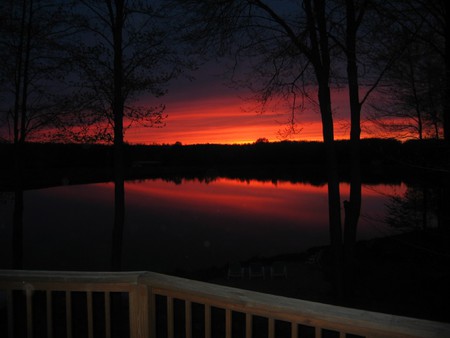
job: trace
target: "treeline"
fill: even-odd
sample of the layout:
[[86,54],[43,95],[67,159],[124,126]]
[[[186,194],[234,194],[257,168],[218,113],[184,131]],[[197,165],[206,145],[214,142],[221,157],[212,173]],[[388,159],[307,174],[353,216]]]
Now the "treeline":
[[[160,178],[175,183],[180,183],[185,179],[193,179],[209,182],[221,177],[243,180],[278,181],[303,182],[316,185],[326,184],[327,180],[325,160],[325,148],[323,142],[299,142],[283,141],[279,142],[237,145],[200,144],[196,145],[127,145],[125,149],[125,167],[126,179]],[[366,184],[389,183],[393,184],[423,182],[429,182],[435,185],[450,176],[450,149],[444,142],[435,140],[402,142],[392,139],[363,139],[361,145],[362,181]],[[113,147],[109,145],[83,144],[26,143],[23,149],[23,171],[21,175],[25,189],[39,188],[64,184],[81,184],[95,182],[107,182],[113,180]],[[14,171],[14,151],[12,144],[0,144],[1,157],[0,168],[0,191],[13,189],[17,175]],[[337,141],[336,145],[339,158],[339,175],[341,181],[349,181],[350,176],[349,149],[349,141]]]
[[[193,166],[250,165],[306,165],[321,166],[325,165],[325,148],[323,142],[309,141],[283,141],[279,142],[264,142],[240,145],[205,144],[191,145],[182,145],[178,143],[171,145],[125,145],[125,166],[129,167],[140,163],[144,165]],[[361,140],[361,162],[363,166],[389,165],[394,166],[407,163],[421,165],[428,163],[443,166],[448,165],[450,160],[448,147],[442,140],[414,140],[403,142],[393,139],[383,139],[371,138]],[[24,166],[38,168],[81,166],[111,166],[113,161],[113,149],[111,145],[89,144],[35,143],[26,143],[23,147]],[[337,153],[340,167],[346,167],[349,161],[350,145],[348,140],[336,141]],[[2,143],[0,147],[2,160],[0,166],[4,168],[12,167],[14,155],[12,144]]]

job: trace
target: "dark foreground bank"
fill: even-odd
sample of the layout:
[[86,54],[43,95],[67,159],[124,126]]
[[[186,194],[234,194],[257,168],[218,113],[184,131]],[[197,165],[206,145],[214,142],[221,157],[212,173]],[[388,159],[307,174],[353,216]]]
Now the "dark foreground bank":
[[[331,268],[328,247],[315,248],[303,253],[273,257],[256,257],[250,261],[240,262],[244,270],[243,278],[237,277],[227,278],[228,266],[218,267],[190,274],[179,271],[178,274],[190,278],[198,279],[214,283],[289,297],[334,304],[373,311],[450,323],[450,245],[450,234],[431,230],[426,231],[418,231],[387,237],[358,242],[356,252],[355,285],[349,298],[342,301],[335,300],[331,291]],[[265,278],[259,277],[250,278],[248,269],[252,262],[261,262],[265,268]],[[283,276],[271,277],[270,270],[276,262],[281,262],[286,266],[287,278]]]

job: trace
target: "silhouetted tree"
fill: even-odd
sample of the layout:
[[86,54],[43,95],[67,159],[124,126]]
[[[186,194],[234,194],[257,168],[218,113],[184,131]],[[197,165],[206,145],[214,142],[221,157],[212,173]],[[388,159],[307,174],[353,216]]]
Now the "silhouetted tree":
[[[323,139],[327,150],[330,237],[337,270],[341,270],[342,229],[341,220],[339,182],[334,136],[334,128],[330,87],[334,80],[339,86],[343,82],[348,86],[350,107],[351,171],[351,186],[350,199],[345,204],[345,221],[344,242],[348,261],[352,256],[361,204],[360,141],[362,107],[398,54],[401,45],[395,46],[381,36],[386,36],[386,30],[379,30],[388,21],[391,25],[393,20],[385,21],[378,7],[381,2],[348,0],[340,1],[309,0],[300,2],[285,2],[276,4],[259,0],[224,1],[219,3],[191,0],[178,3],[188,8],[192,16],[201,17],[200,21],[190,21],[195,26],[191,38],[200,37],[202,42],[210,42],[202,45],[225,53],[231,50],[235,59],[243,62],[243,71],[251,75],[240,83],[251,88],[263,104],[281,98],[290,100],[293,115],[305,107],[305,102],[317,103],[309,94],[317,87],[318,106],[322,120]],[[381,62],[370,56],[378,49],[384,50],[387,59]],[[242,70],[237,61],[233,69],[236,73]],[[362,70],[358,70],[358,65],[363,65]],[[381,63],[381,68],[374,66]]]
[[135,122],[147,127],[162,124],[164,106],[152,107],[138,103],[139,95],[148,94],[158,97],[165,93],[164,87],[170,79],[177,75],[184,64],[170,44],[166,28],[159,21],[158,9],[146,1],[106,0],[81,0],[73,3],[75,13],[72,23],[81,30],[80,36],[73,41],[71,52],[78,78],[72,81],[78,89],[76,102],[79,108],[73,110],[77,118],[70,120],[73,124],[67,130],[72,136],[112,141],[114,145],[115,214],[113,236],[113,254],[112,261],[113,269],[120,269],[122,235],[125,215],[124,178],[124,130]]
[[396,134],[398,138],[417,138],[421,140],[425,138],[439,138],[442,131],[442,124],[438,112],[442,112],[441,98],[443,93],[441,85],[442,83],[442,74],[435,66],[438,64],[430,62],[430,57],[425,55],[424,50],[419,51],[420,55],[411,51],[413,46],[408,46],[408,54],[404,56],[402,64],[398,63],[395,67],[396,71],[389,76],[389,80],[392,85],[387,88],[382,89],[385,101],[374,105],[376,111],[373,121],[384,130]]
[[[407,111],[414,113],[415,127],[423,133],[427,124],[434,128],[431,135],[439,133],[438,125],[442,124],[443,136],[447,145],[449,144],[450,134],[450,30],[449,19],[450,5],[446,0],[427,1],[423,0],[403,1],[399,0],[385,3],[389,10],[385,12],[387,16],[391,16],[402,27],[402,34],[410,35],[412,43],[409,48],[405,50],[404,58],[399,59],[399,66],[393,69],[394,73],[389,74],[394,79],[393,87],[399,79],[405,76],[409,77],[407,90],[396,97],[397,102],[408,107]],[[450,190],[448,180],[444,179],[442,183],[442,205],[449,205]],[[450,229],[450,212],[448,208],[441,208],[442,229]],[[411,121],[411,114],[406,117]],[[405,112],[404,106],[401,113]]]
[[52,127],[59,115],[59,92],[55,94],[55,90],[61,82],[65,61],[61,56],[62,52],[60,40],[71,32],[65,29],[64,20],[64,11],[61,4],[56,4],[52,1],[42,1],[24,0],[22,1],[5,1],[0,4],[0,59],[2,63],[0,70],[0,140],[14,143],[14,163],[15,199],[13,222],[13,268],[22,268],[23,260],[22,242],[23,238],[23,210],[24,206],[22,181],[23,151],[23,144],[32,139],[41,141],[46,138],[48,129]]
[[[382,130],[393,133],[399,138],[417,138],[421,140],[425,138],[439,138],[442,133],[442,120],[444,89],[443,83],[444,78],[440,61],[436,59],[436,54],[422,43],[414,42],[405,47],[405,51],[386,74],[387,86],[382,86],[379,90],[384,99],[372,104],[374,111],[372,119]],[[411,38],[410,33],[405,36],[399,35],[399,41]]]
[[269,143],[269,140],[267,138],[263,137],[264,138],[258,138],[255,142],[256,144]]
[[328,175],[328,203],[330,238],[333,252],[337,290],[341,291],[341,271],[342,237],[339,181],[334,136],[334,129],[330,87],[332,68],[332,47],[330,39],[331,32],[330,17],[332,13],[325,0],[308,0],[301,3],[291,3],[284,6],[274,6],[264,1],[255,0],[225,1],[221,2],[189,0],[178,3],[186,9],[184,15],[192,20],[187,24],[192,30],[191,39],[200,39],[205,47],[227,52],[232,50],[236,59],[242,60],[249,73],[258,77],[258,81],[245,81],[243,85],[248,85],[258,93],[262,102],[266,102],[272,98],[292,95],[293,101],[292,110],[300,109],[296,97],[311,98],[304,88],[317,89],[318,106],[322,122],[323,137],[326,150],[326,164]]
[[[350,193],[349,200],[344,202],[344,242],[345,254],[344,265],[346,270],[345,275],[346,292],[352,292],[354,251],[356,243],[357,231],[362,201],[361,186],[361,120],[362,108],[383,78],[386,72],[402,51],[401,44],[393,45],[383,37],[385,33],[393,30],[392,21],[385,18],[380,13],[380,2],[369,0],[358,1],[354,0],[339,0],[335,3],[344,5],[342,11],[343,15],[342,19],[338,14],[334,19],[334,24],[341,33],[332,38],[342,50],[346,66],[346,76],[344,80],[348,87],[350,115]],[[374,59],[372,55],[381,52],[386,56],[383,60]],[[380,31],[380,26],[384,24],[384,29]]]
[[385,98],[385,105],[379,102],[374,105],[377,117],[376,122],[385,130],[397,132],[399,136],[408,138],[415,137],[421,139],[425,137],[433,137],[438,138],[442,130],[444,138],[448,140],[449,106],[449,50],[448,5],[446,1],[425,1],[421,0],[407,1],[398,0],[383,4],[383,10],[386,16],[398,26],[398,30],[391,33],[391,39],[399,45],[404,45],[404,51],[386,74],[386,81],[380,92]]
[[63,58],[62,39],[73,33],[66,27],[64,6],[50,1],[23,0],[4,2],[0,4],[1,19],[0,26],[0,56],[3,64],[0,70],[0,94],[2,98],[0,102],[0,139],[15,143],[23,143],[32,139],[41,141],[48,138],[48,129],[53,126],[59,115],[61,107],[61,91],[64,81],[64,74],[67,70],[67,59]]

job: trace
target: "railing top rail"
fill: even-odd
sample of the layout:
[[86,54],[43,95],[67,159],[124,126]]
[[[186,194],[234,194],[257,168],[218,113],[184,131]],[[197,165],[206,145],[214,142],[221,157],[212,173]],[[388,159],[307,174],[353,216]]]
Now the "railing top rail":
[[29,283],[79,283],[108,284],[137,284],[141,275],[146,273],[144,272],[89,272],[67,271],[41,271],[19,270],[0,270],[0,283],[12,283],[25,281]]

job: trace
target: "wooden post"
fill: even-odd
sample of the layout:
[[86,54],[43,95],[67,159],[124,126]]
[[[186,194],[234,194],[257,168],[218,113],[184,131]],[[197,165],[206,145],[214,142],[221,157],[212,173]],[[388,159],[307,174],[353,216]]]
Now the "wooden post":
[[131,288],[129,295],[129,299],[130,331],[130,338],[146,338],[150,337],[149,332],[150,332],[149,317],[149,300],[148,289],[146,285],[139,284]]

